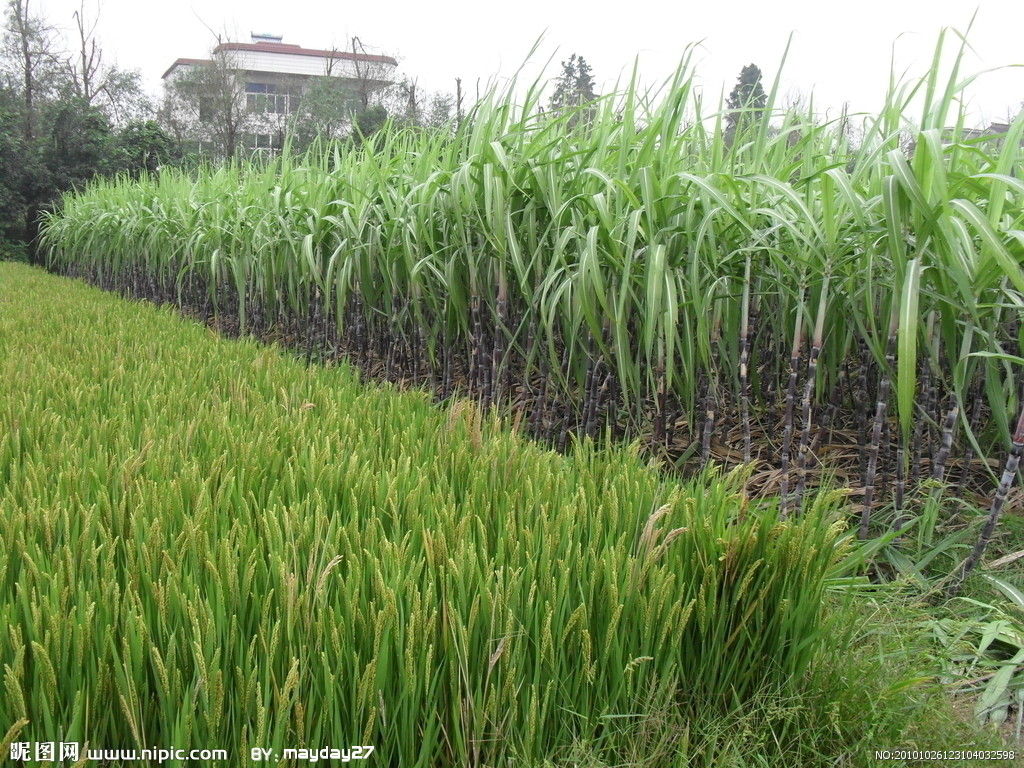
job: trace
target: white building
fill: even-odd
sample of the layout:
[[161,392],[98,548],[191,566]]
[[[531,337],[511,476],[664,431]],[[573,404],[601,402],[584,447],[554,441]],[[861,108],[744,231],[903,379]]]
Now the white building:
[[[244,93],[246,118],[240,145],[255,149],[279,149],[288,117],[298,111],[303,93],[312,78],[325,77],[337,78],[339,87],[351,90],[382,87],[392,82],[397,63],[391,56],[334,50],[310,49],[283,42],[280,36],[252,33],[250,43],[227,42],[219,44],[212,53],[219,61],[225,62],[236,75],[238,107],[242,109],[241,98]],[[200,103],[189,109],[178,109],[175,116],[203,141],[203,123],[210,119],[214,104]],[[161,77],[166,85],[196,67],[211,65],[212,59],[178,58]]]

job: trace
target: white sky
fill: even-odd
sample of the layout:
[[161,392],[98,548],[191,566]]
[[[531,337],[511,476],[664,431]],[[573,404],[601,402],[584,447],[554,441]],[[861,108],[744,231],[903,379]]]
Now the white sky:
[[[878,108],[887,84],[892,47],[895,43],[898,68],[922,75],[928,68],[940,27],[966,28],[976,7],[979,13],[969,38],[972,49],[964,72],[1024,63],[1024,0],[977,0],[977,6],[952,0],[705,0],[698,2],[635,0],[614,3],[600,0],[526,0],[495,2],[464,0],[403,0],[348,2],[321,0],[164,0],[102,0],[98,33],[106,56],[125,68],[140,69],[148,90],[159,94],[161,73],[178,57],[204,57],[213,39],[205,25],[246,43],[250,32],[281,34],[285,41],[313,48],[347,47],[351,36],[358,35],[368,49],[396,56],[402,72],[417,80],[422,89],[454,91],[454,77],[461,77],[469,98],[493,76],[508,76],[520,65],[537,37],[545,37],[529,71],[532,75],[553,54],[550,72],[555,75],[559,60],[577,51],[591,63],[597,82],[606,89],[630,69],[637,55],[644,82],[660,82],[672,72],[686,44],[699,42],[697,74],[708,95],[716,102],[721,89],[730,90],[742,66],[753,61],[770,77],[775,73],[789,33],[795,33],[780,92],[786,98],[813,92],[816,106],[835,115],[846,100],[854,111]],[[969,89],[972,123],[985,124],[1017,111],[1024,100],[1024,67],[987,74]],[[80,0],[31,0],[50,22],[70,32]],[[86,0],[87,15],[94,15],[97,0]]]

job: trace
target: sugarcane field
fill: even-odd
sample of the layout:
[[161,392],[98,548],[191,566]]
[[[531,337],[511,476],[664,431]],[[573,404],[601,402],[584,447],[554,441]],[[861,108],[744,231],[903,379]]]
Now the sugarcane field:
[[867,1],[859,11],[802,4],[665,9],[647,0],[615,19],[584,3],[526,3],[513,17],[447,0],[389,8],[212,0],[201,11],[109,0],[6,0],[0,79],[0,758],[9,765],[128,766],[364,765],[381,768],[745,768],[1024,765],[1024,66],[1018,45],[1024,6],[993,0],[973,9]]

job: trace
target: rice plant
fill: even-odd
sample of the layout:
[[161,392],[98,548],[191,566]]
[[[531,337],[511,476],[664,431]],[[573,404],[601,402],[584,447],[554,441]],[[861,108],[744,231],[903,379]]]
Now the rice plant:
[[823,590],[843,551],[837,495],[813,495],[802,518],[781,521],[777,501],[748,499],[741,475],[706,475],[687,482],[673,481],[626,449],[599,451],[585,441],[563,456],[530,443],[464,399],[439,410],[424,393],[361,384],[353,368],[309,366],[273,347],[222,338],[164,308],[138,304],[25,266],[2,264],[0,273],[0,378],[18,384],[0,389],[0,665],[0,728],[11,740],[85,742],[97,748],[200,747],[229,749],[231,764],[247,763],[250,749],[374,744],[377,766],[540,765],[581,741],[599,745],[610,762],[643,728],[645,713],[667,706],[682,712],[727,712],[769,692],[793,692],[821,644]]
[[796,506],[815,468],[825,463],[863,494],[862,536],[875,526],[874,509],[892,501],[900,513],[908,490],[943,466],[946,481],[989,492],[1019,411],[1024,279],[1024,186],[1020,179],[1024,117],[1015,119],[1004,137],[969,138],[963,130],[961,44],[950,72],[940,75],[941,37],[932,70],[921,81],[891,81],[884,109],[863,119],[861,137],[851,142],[852,116],[829,122],[775,108],[775,86],[768,107],[730,135],[697,95],[689,53],[661,91],[645,91],[633,80],[589,109],[587,120],[539,111],[541,85],[490,91],[456,132],[386,129],[356,149],[331,146],[261,164],[241,163],[188,175],[170,168],[153,178],[98,180],[47,218],[44,239],[53,267],[138,296],[171,301],[233,330],[286,338],[308,355],[345,356],[371,374],[522,411],[523,429],[564,449],[570,434],[641,436],[655,452],[679,463],[761,461],[757,482],[782,492],[784,506]]

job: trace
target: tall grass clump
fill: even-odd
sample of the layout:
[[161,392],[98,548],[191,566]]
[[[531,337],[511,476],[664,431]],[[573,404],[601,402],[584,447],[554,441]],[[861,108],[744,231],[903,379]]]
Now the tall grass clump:
[[582,742],[597,744],[610,763],[640,743],[647,712],[734,712],[767,694],[795,697],[822,644],[824,589],[842,551],[836,496],[811,494],[804,516],[782,520],[777,502],[746,497],[742,476],[707,474],[685,483],[668,479],[626,449],[598,451],[585,441],[563,455],[533,446],[464,399],[438,410],[424,394],[361,384],[351,367],[312,368],[272,347],[221,338],[163,308],[135,304],[24,266],[0,264],[0,377],[14,385],[0,389],[0,673],[0,729],[19,741],[87,742],[95,748],[228,748],[231,762],[247,762],[250,748],[375,745],[377,766],[540,765]]
[[541,111],[542,84],[489,92],[455,132],[386,128],[356,148],[324,147],[262,163],[237,163],[192,174],[168,169],[151,178],[98,180],[63,204],[46,222],[44,241],[53,267],[123,292],[176,303],[246,333],[275,331],[312,355],[345,356],[373,374],[524,411],[523,430],[563,448],[570,433],[636,435],[677,462],[760,460],[775,470],[759,477],[796,507],[816,467],[829,463],[845,483],[862,489],[864,534],[877,525],[873,508],[892,502],[899,513],[910,493],[941,466],[947,484],[978,478],[986,491],[996,484],[989,462],[1005,456],[1021,402],[1024,185],[1019,178],[1024,117],[1017,116],[1005,135],[974,138],[964,130],[962,43],[945,69],[941,37],[932,69],[920,81],[892,81],[879,114],[826,121],[777,106],[777,80],[765,108],[740,118],[734,131],[696,93],[689,53],[665,88],[647,92],[633,79],[580,114]]

